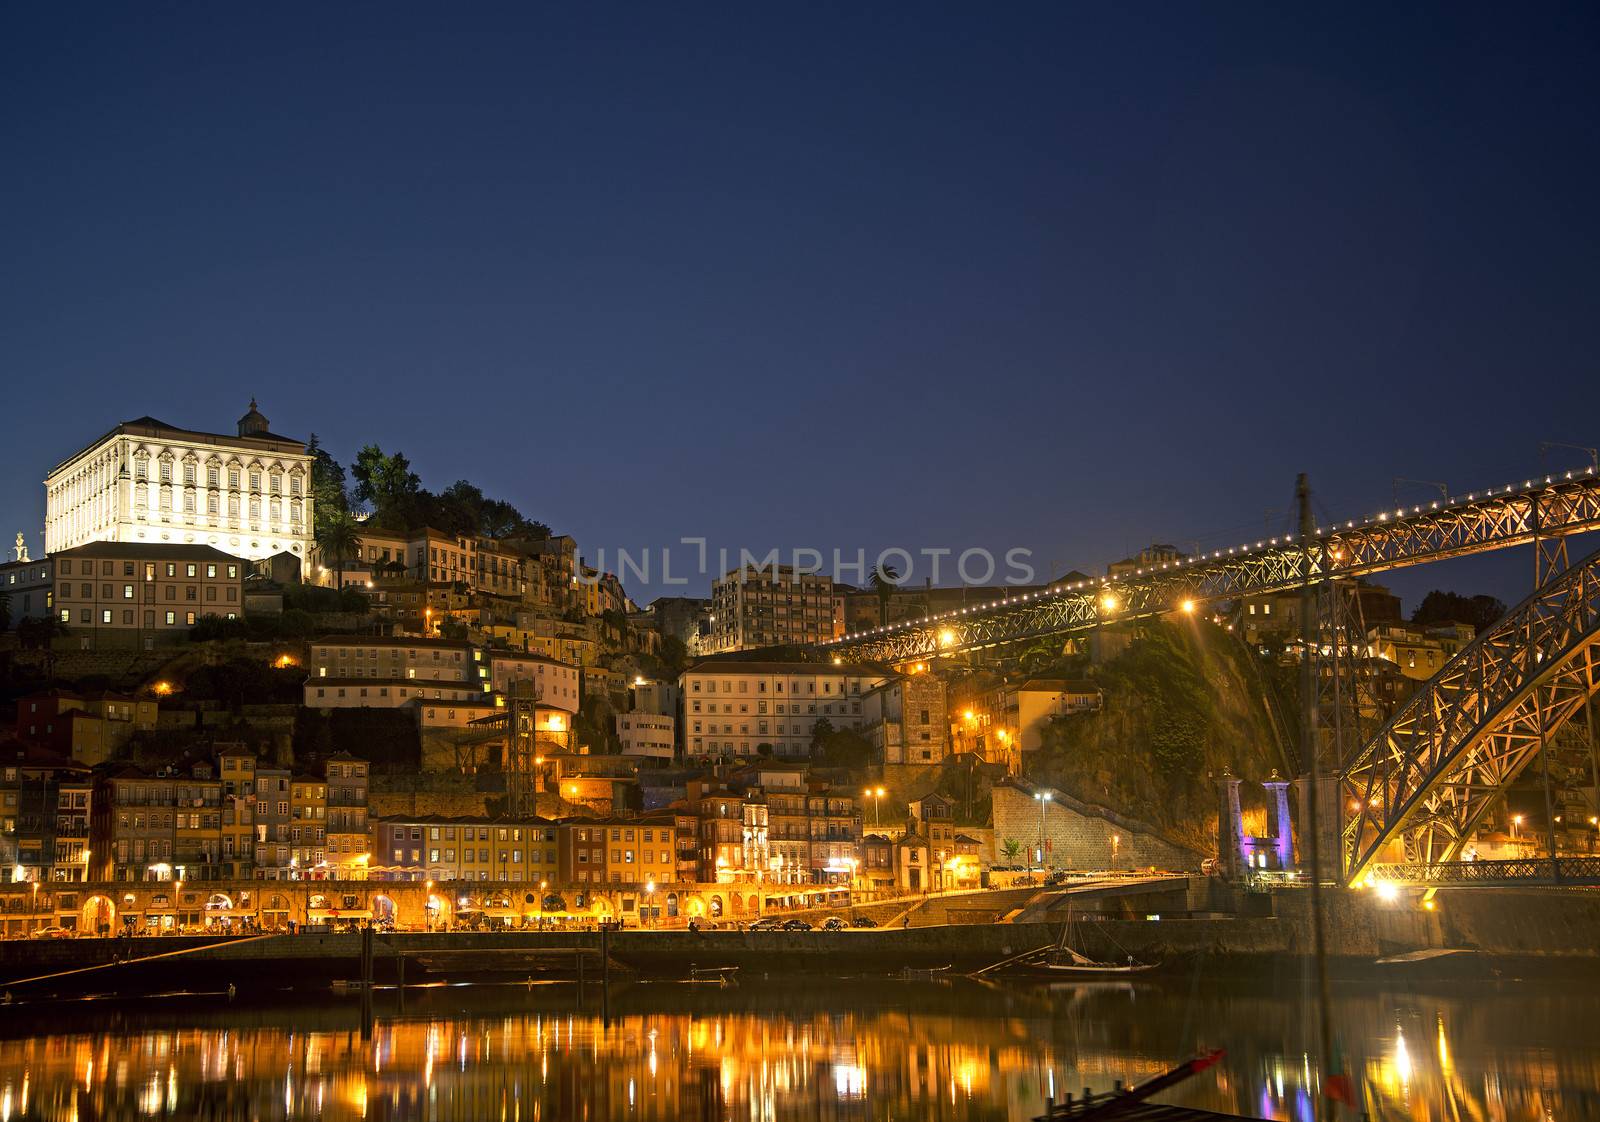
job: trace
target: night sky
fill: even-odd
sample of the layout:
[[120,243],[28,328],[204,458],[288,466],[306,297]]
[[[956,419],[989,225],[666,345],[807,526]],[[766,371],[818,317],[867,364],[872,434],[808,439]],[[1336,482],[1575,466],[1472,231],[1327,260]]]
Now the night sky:
[[[1214,548],[1287,530],[1295,472],[1309,471],[1324,512],[1350,518],[1392,505],[1393,476],[1440,480],[1461,491],[1525,478],[1539,468],[1540,440],[1600,444],[1596,10],[1593,6],[1005,5],[382,5],[8,5],[0,17],[0,104],[5,156],[0,331],[10,485],[0,495],[0,530],[27,529],[38,552],[46,470],[117,422],[147,413],[183,426],[229,432],[253,394],[278,432],[318,435],[345,462],[366,441],[404,451],[433,489],[465,477],[577,539],[587,555],[705,536],[715,548],[1030,547],[1041,574],[1099,567],[1151,540]],[[1533,563],[1521,552],[1396,577],[1409,602],[1435,584],[1519,598]],[[1580,466],[1583,453],[1558,450],[1550,467]]]

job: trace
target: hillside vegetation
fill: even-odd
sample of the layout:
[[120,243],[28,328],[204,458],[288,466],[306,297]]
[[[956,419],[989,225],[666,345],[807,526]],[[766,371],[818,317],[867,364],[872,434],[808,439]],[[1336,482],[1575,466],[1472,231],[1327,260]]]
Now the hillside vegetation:
[[[1288,774],[1281,743],[1294,734],[1294,670],[1255,657],[1229,633],[1208,624],[1149,622],[1133,625],[1122,652],[1097,667],[1061,667],[1091,676],[1105,691],[1104,709],[1099,713],[1054,719],[1047,725],[1041,750],[1030,755],[1030,776],[1083,799],[1160,826],[1174,837],[1206,850],[1212,847],[1216,821],[1216,795],[1211,776],[1226,769],[1250,782],[1265,779],[1273,769]],[[1246,784],[1246,799],[1259,805],[1259,788]]]

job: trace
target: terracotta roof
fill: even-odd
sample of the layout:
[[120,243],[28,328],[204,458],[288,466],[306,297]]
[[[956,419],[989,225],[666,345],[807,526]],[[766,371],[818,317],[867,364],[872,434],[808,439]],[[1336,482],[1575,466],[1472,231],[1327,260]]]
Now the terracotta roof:
[[51,555],[53,561],[63,558],[78,558],[150,560],[209,560],[243,564],[243,559],[203,544],[118,542],[99,541],[57,551]]
[[1025,680],[1017,689],[1024,690],[1044,690],[1067,693],[1100,693],[1100,686],[1093,681],[1055,678],[1034,678]]

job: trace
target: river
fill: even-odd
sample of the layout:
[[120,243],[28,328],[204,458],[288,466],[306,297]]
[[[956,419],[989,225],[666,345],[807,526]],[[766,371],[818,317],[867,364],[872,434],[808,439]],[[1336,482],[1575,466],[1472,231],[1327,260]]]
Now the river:
[[[358,999],[305,993],[231,1003],[225,995],[12,1007],[0,1013],[0,1122],[21,1118],[68,1122],[142,1118],[224,1119],[717,1120],[1027,1119],[1040,1112],[1047,1096],[1148,1078],[1205,1048],[1227,1048],[1224,1062],[1161,1100],[1271,1119],[1309,1119],[1313,1059],[1306,989],[1275,993],[1243,984],[1189,979],[1158,985],[1077,987],[947,980],[766,980],[748,977],[733,987],[642,981],[615,987],[605,1010],[593,985],[582,1009],[567,984],[438,986],[377,994],[371,1040],[362,1040]],[[1600,995],[1593,986],[1503,982],[1394,988],[1339,986],[1333,1006],[1341,1047],[1371,1119],[1442,1122],[1600,1119]]]

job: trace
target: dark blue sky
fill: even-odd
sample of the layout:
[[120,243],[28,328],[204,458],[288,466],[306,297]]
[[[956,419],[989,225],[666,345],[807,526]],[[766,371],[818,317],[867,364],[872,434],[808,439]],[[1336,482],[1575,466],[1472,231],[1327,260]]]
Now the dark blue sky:
[[[116,421],[148,413],[182,425],[227,430],[254,393],[278,431],[320,436],[345,461],[367,440],[405,451],[433,488],[465,476],[595,548],[659,546],[693,534],[732,548],[1031,547],[1040,568],[1097,567],[1151,539],[1221,546],[1285,526],[1295,471],[1308,470],[1327,511],[1355,516],[1388,504],[1394,475],[1443,480],[1462,490],[1529,475],[1542,438],[1597,444],[1597,20],[1593,7],[1182,5],[337,6],[8,5],[0,20],[0,105],[5,155],[0,335],[11,484],[0,497],[0,528],[40,527],[45,470]],[[1517,596],[1532,562],[1521,556],[1397,578],[1409,598],[1437,582]]]

